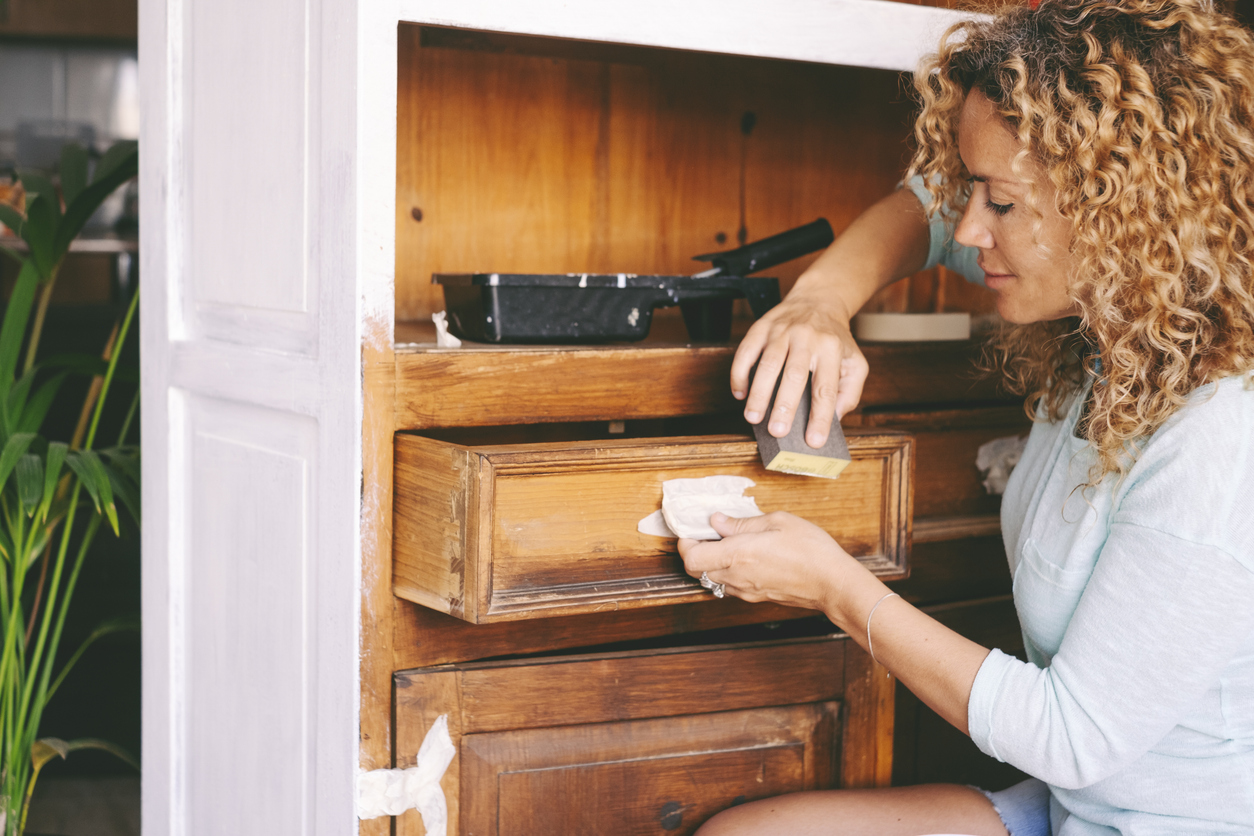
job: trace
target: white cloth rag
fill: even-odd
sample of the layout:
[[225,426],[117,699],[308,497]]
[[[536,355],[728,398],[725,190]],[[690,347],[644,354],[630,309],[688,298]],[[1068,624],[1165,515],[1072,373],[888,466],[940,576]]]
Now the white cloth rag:
[[460,339],[450,333],[448,329],[447,316],[445,310],[432,314],[432,320],[436,327],[436,337],[437,347],[442,348],[454,348],[461,347],[462,343]]
[[1003,495],[1010,474],[1019,461],[1027,441],[1027,436],[1009,436],[994,439],[980,446],[977,451],[976,466],[984,476],[983,485],[989,495]]
[[685,478],[668,480],[663,483],[662,509],[646,517],[638,523],[638,531],[652,536],[679,537],[701,540],[717,540],[722,538],[709,524],[709,517],[716,512],[721,512],[730,517],[745,518],[763,515],[754,498],[743,496],[744,491],[756,484],[753,480],[738,476],[719,475],[700,478]]
[[457,752],[448,731],[447,715],[440,715],[427,732],[418,752],[415,766],[407,769],[379,769],[359,773],[357,785],[358,818],[363,819],[399,815],[410,809],[418,809],[428,836],[444,836],[448,831],[447,825],[448,813],[446,800],[440,785],[441,778]]

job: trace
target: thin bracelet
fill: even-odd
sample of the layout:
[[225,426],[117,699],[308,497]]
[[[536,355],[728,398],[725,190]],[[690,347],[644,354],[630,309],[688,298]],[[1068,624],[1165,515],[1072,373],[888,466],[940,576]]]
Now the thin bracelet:
[[871,620],[876,610],[884,600],[894,596],[900,597],[898,593],[894,592],[889,592],[880,598],[872,608],[868,616],[866,624],[866,631],[868,652],[875,663],[879,664],[874,654],[871,636]]

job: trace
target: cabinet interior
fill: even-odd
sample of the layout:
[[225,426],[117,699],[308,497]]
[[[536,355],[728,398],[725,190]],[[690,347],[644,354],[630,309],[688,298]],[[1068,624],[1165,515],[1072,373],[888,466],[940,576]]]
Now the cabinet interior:
[[[825,216],[838,232],[898,182],[909,158],[913,111],[908,76],[891,71],[460,30],[403,23],[398,31],[396,246],[396,317],[399,322],[425,321],[445,305],[430,276],[440,272],[588,272],[687,275],[705,267],[691,257],[759,239]],[[875,310],[987,309],[980,294],[931,271],[872,300]],[[780,278],[785,293],[814,255],[766,272]],[[658,310],[655,327],[678,315],[677,309]],[[741,301],[737,317],[750,315]]]

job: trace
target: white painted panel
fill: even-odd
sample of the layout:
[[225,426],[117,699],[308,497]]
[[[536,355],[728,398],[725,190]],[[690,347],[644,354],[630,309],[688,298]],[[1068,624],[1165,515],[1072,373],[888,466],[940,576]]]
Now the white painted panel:
[[190,836],[284,836],[311,833],[310,660],[315,631],[310,621],[311,485],[317,471],[317,424],[312,418],[193,395],[188,400],[185,464],[183,564],[186,650],[182,658],[185,701],[184,821],[181,829]]
[[602,0],[398,0],[401,20],[464,28],[837,64],[913,72],[921,55],[935,50],[940,34],[967,13],[887,0],[713,0],[634,0],[625,3]]
[[204,329],[212,333],[215,317],[236,321],[250,315],[252,325],[263,328],[270,319],[285,329],[300,328],[301,322],[273,314],[304,314],[310,310],[306,171],[308,155],[308,9],[305,0],[186,0],[186,145],[188,272],[196,315],[208,320]]

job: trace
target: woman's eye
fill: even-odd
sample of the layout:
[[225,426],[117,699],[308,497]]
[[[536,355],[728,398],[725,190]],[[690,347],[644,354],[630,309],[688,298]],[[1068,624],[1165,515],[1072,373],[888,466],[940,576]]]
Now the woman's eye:
[[1004,216],[1013,208],[1014,204],[1002,204],[994,203],[991,199],[987,199],[985,202],[985,207],[999,217]]

